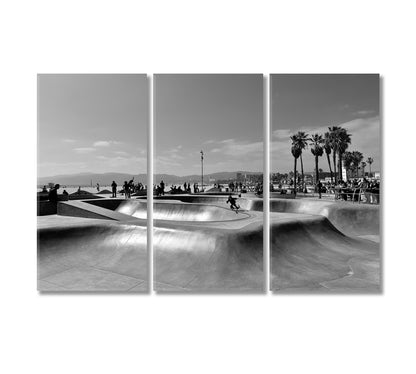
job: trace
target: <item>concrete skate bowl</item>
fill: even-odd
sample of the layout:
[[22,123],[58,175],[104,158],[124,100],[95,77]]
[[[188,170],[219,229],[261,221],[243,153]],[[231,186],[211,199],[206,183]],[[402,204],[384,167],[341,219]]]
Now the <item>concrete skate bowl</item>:
[[341,202],[308,200],[306,199],[270,199],[270,212],[293,213],[319,215],[327,217],[334,226],[344,234],[352,236],[375,235],[379,235],[379,206],[375,205],[353,204]]
[[184,226],[180,228],[166,225],[162,227],[155,227],[153,235],[155,289],[160,292],[262,292],[264,288],[263,257],[263,229],[261,224],[247,225],[243,231],[228,229],[200,227],[189,229]]
[[[232,221],[245,219],[251,216],[248,213],[242,212],[237,213],[231,210],[221,207],[202,204],[191,204],[173,200],[166,200],[164,201],[155,201],[153,205],[153,218],[156,220],[183,221],[209,222],[224,221]],[[87,202],[101,207],[106,207],[120,213],[142,219],[146,219],[147,215],[147,202],[140,200],[109,200],[109,202],[101,200]]]
[[297,292],[312,292],[357,293],[361,292],[368,293],[380,292],[380,256],[378,243],[365,239],[349,237],[343,234],[332,225],[327,218],[320,216],[314,216],[298,215],[298,218],[289,218],[285,220],[271,221],[271,287],[274,292],[292,293]]
[[142,292],[147,290],[148,266],[147,241],[147,234],[146,227],[122,224],[118,222],[92,219],[82,219],[70,217],[58,217],[58,221],[64,220],[62,224],[56,223],[52,226],[38,229],[38,290],[43,291],[111,291],[115,292],[136,291]]
[[[206,204],[213,205],[229,209],[230,205],[226,203],[229,195],[172,195],[166,196],[154,197],[154,201],[173,200],[179,201],[187,203],[202,204]],[[240,209],[250,211],[263,211],[263,199],[259,198],[239,197],[235,194],[232,195],[237,198],[237,203],[240,207]]]

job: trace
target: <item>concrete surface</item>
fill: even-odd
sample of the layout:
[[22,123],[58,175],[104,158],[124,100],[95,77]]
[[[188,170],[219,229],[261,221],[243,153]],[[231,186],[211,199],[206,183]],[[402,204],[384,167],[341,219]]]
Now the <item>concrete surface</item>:
[[270,199],[270,212],[294,213],[318,215],[327,217],[334,226],[344,234],[354,236],[358,235],[379,234],[380,211],[378,205],[372,205],[341,201],[327,201],[316,199],[301,198],[297,199],[279,199]]
[[[237,214],[226,205],[227,196],[215,195],[170,195],[155,199],[153,243],[154,259],[154,289],[159,292],[263,292],[265,288],[263,266],[263,200],[254,196],[246,196],[237,200],[242,209]],[[270,287],[274,292],[287,293],[375,293],[381,290],[380,256],[379,207],[347,202],[336,202],[307,199],[270,199],[271,268]],[[146,244],[147,204],[143,199],[94,199],[86,201],[71,201],[58,203],[58,215],[38,216],[38,289],[45,292],[82,291],[147,292],[148,288],[148,260]]]
[[160,291],[185,290],[203,292],[260,292],[264,290],[263,256],[263,234],[262,215],[256,212],[247,218],[237,221],[215,222],[190,222],[186,223],[166,221],[155,221],[153,235],[154,257],[154,266],[155,290]]
[[[153,205],[153,220],[196,221],[204,222],[219,221],[232,221],[244,219],[249,217],[249,215],[243,211],[237,212],[233,211],[229,208],[196,203],[186,203],[175,201],[156,201]],[[138,218],[145,218],[147,215],[147,202],[140,202],[133,207],[132,204],[125,203],[118,207],[116,211],[131,215]]]
[[146,221],[135,219],[130,217],[121,222],[112,220],[51,215],[38,217],[38,290],[44,292],[81,292],[95,291],[118,292],[146,292],[148,288],[148,269],[147,234]]
[[[271,289],[276,292],[293,293],[317,293],[324,292],[347,293],[376,293],[381,291],[380,243],[379,222],[379,207],[348,202],[332,202],[304,199],[291,200],[285,199],[271,199],[270,204],[271,213],[270,220],[271,252]],[[288,212],[297,216],[285,216]],[[283,220],[279,214],[285,214]]]
[[[233,212],[226,203],[228,196],[212,196],[208,199],[199,196],[195,196],[196,204],[187,196],[174,195],[167,199],[156,200],[153,206],[154,223],[153,240],[154,264],[154,289],[159,292],[262,292],[264,288],[263,257],[263,212],[251,211],[245,211]],[[148,208],[144,200],[125,200],[115,207],[115,202],[112,207],[117,212],[137,217],[142,217]]]
[[[319,293],[323,292],[346,293],[375,293],[381,290],[379,231],[379,207],[348,202],[322,201],[310,199],[271,199],[270,204],[271,266],[270,287],[274,292],[289,293]],[[264,275],[262,271],[262,206],[262,200],[256,197],[244,198],[238,199],[238,203],[247,210],[248,217],[238,222],[232,221],[219,223],[206,222],[201,226],[196,227],[196,222],[173,222],[166,216],[166,220],[156,221],[154,235],[155,275],[160,284],[155,290],[172,291],[163,286],[180,288],[175,290],[207,291],[216,290],[261,290]],[[225,207],[226,196],[207,196],[171,195],[157,198],[154,210],[158,209],[159,201],[177,201]]]

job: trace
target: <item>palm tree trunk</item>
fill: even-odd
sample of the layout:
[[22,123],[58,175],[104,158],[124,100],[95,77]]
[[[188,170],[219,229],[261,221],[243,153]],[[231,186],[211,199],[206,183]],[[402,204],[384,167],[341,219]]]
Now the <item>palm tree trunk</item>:
[[318,161],[318,157],[316,154],[315,158],[315,162],[316,178],[316,186],[319,182],[319,176]]
[[294,161],[294,195],[296,198],[296,189],[297,179],[296,175],[297,163],[297,159],[295,156]]
[[369,165],[369,175],[371,179],[371,162]]
[[331,177],[331,185],[333,182],[333,174],[331,166],[330,158],[328,153],[326,153],[327,157],[327,159],[330,171]]
[[333,158],[334,172],[335,180],[335,184],[337,184],[337,175],[336,160],[336,153],[337,152],[333,151]]
[[302,193],[304,189],[304,177],[303,162],[302,153],[300,156],[301,166],[302,182]]
[[344,179],[342,177],[342,154],[340,151],[338,157],[339,158],[338,163],[339,161],[338,173],[339,171],[339,180],[340,180]]

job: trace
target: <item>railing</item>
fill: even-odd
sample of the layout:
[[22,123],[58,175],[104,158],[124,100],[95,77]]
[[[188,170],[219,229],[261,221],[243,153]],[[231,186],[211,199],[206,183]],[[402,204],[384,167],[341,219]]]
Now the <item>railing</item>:
[[[330,188],[326,187],[326,191],[321,193],[322,198],[333,198],[336,200],[341,200],[367,204],[380,204],[379,190],[362,188],[346,188],[332,187]],[[297,197],[318,197],[319,193],[316,191],[305,193],[306,192],[297,191]],[[285,190],[287,195],[293,195],[293,188]],[[272,191],[275,192],[280,192],[278,191]]]
[[349,200],[353,202],[363,203],[370,204],[380,204],[380,198],[379,189],[377,193],[374,189],[360,188],[335,188],[335,200],[340,199],[347,201]]

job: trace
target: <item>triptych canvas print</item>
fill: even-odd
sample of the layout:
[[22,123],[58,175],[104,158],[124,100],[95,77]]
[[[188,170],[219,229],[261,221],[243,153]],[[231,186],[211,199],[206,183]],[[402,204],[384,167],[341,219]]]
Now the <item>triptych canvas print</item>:
[[[380,190],[381,174],[379,95],[379,74],[256,74],[84,74],[38,75],[38,169],[37,192],[38,238],[38,290],[42,292],[95,292],[220,293],[326,293],[376,293],[381,291],[380,238]],[[269,140],[269,165],[265,164],[265,139]]]

